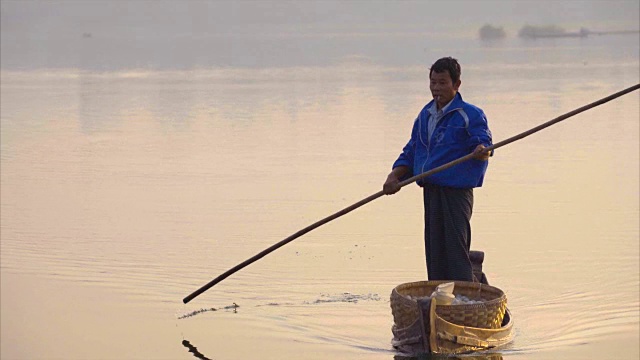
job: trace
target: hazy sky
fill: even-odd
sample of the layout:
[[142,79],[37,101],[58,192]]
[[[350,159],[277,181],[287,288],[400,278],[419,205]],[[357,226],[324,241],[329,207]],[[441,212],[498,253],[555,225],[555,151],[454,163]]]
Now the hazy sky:
[[353,31],[392,27],[401,30],[419,30],[436,26],[448,29],[479,25],[486,22],[509,26],[520,26],[524,24],[548,24],[557,23],[577,26],[597,24],[637,29],[640,21],[640,2],[636,0],[495,0],[480,1],[470,0],[446,1],[196,1],[109,1],[1,0],[2,32],[18,32],[25,34],[43,31],[63,33],[74,30],[123,32],[121,31],[168,32],[216,33],[265,31],[272,32],[292,30],[301,31]]
[[257,66],[318,65],[344,56],[359,55],[391,61],[420,56],[426,41],[444,42],[458,38],[476,39],[478,28],[487,23],[503,26],[511,37],[524,25],[561,25],[571,32],[583,27],[593,30],[638,30],[640,26],[640,0],[529,0],[377,1],[154,1],[111,1],[89,0],[64,1],[46,0],[1,0],[1,29],[0,56],[2,68],[75,67],[101,69],[154,66],[164,67],[221,66]]

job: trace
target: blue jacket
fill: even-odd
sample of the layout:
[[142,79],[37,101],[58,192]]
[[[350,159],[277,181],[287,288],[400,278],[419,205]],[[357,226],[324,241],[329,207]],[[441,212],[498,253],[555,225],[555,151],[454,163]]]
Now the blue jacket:
[[[461,95],[457,93],[443,116],[437,124],[430,139],[427,139],[427,125],[430,114],[428,110],[434,103],[433,99],[422,109],[414,123],[411,138],[392,167],[407,166],[412,170],[411,176],[417,175],[469,154],[480,144],[487,146],[492,145],[492,137],[485,114],[480,108],[463,101]],[[488,161],[472,159],[422,179],[418,181],[418,185],[433,184],[443,186],[459,188],[470,188],[482,186],[484,176],[488,165]]]

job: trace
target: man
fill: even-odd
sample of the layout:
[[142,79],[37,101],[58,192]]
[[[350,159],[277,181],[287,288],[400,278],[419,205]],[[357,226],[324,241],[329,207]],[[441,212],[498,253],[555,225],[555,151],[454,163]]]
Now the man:
[[425,228],[425,250],[428,276],[428,280],[454,280],[473,281],[472,265],[469,256],[471,237],[470,219],[473,205],[473,187],[481,187],[488,164],[489,154],[483,150],[492,144],[492,138],[485,115],[481,109],[464,101],[459,93],[461,68],[456,59],[446,57],[436,61],[430,69],[430,89],[433,99],[422,109],[414,123],[411,138],[393,165],[392,170],[383,186],[383,192],[388,195],[400,191],[399,182],[411,176],[418,175],[473,152],[474,158],[417,181],[423,189]]

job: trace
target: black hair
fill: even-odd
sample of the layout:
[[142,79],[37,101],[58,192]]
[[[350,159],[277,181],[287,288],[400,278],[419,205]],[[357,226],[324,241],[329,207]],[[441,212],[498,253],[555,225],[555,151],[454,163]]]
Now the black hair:
[[440,59],[439,59],[431,66],[429,76],[430,77],[433,72],[441,73],[447,71],[451,78],[453,83],[456,83],[460,78],[461,73],[461,69],[460,65],[456,59],[451,57],[445,57]]

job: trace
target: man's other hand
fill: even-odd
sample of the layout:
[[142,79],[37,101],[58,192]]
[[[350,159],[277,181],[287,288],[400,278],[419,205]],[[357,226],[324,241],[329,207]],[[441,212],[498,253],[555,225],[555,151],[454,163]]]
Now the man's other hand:
[[489,160],[490,154],[490,152],[484,152],[485,146],[481,144],[477,146],[473,152],[474,156],[474,158],[478,160],[485,161]]

